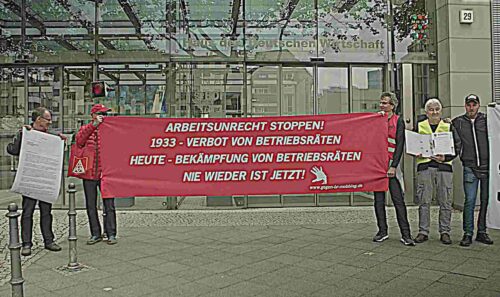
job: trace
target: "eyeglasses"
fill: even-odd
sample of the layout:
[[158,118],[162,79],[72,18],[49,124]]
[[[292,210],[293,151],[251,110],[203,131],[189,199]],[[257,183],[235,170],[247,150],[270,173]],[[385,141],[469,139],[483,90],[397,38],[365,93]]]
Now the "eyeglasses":
[[41,116],[39,117],[49,122],[52,122],[52,120],[50,117],[49,119]]
[[106,112],[98,112],[95,114],[100,115],[106,116],[109,114]]

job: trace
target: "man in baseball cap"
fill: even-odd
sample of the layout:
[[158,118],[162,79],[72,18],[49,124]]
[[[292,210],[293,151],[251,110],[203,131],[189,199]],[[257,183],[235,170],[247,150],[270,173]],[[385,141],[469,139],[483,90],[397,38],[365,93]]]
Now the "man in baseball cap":
[[[103,241],[103,234],[97,210],[98,190],[101,185],[101,176],[102,170],[101,165],[101,161],[99,153],[99,127],[110,109],[102,104],[94,104],[91,109],[91,121],[89,124],[82,126],[76,135],[76,143],[83,151],[83,156],[89,157],[89,160],[94,160],[93,164],[94,166],[85,177],[82,177],[88,218],[91,236],[87,242],[88,246]],[[117,243],[116,234],[116,216],[114,198],[102,199],[104,208],[104,232],[107,237],[107,243],[111,245]]]
[[478,96],[474,94],[471,94],[465,97],[465,103],[467,104],[471,102],[474,102],[479,104],[480,102],[479,98]]
[[463,229],[464,233],[463,238],[460,242],[460,245],[466,247],[471,245],[474,232],[474,212],[478,188],[480,188],[480,209],[478,217],[477,226],[476,241],[490,245],[494,243],[487,233],[486,221],[489,193],[489,149],[487,123],[487,119],[485,114],[479,111],[480,107],[480,101],[478,96],[474,94],[470,94],[465,97],[465,114],[455,118],[452,122],[456,132],[455,145],[456,149],[460,152],[460,157],[463,167],[463,184],[465,196],[463,214]]
[[[102,104],[94,104],[91,109],[91,114],[93,114],[106,113],[111,110],[111,109],[107,107]],[[102,114],[104,115],[106,114]]]

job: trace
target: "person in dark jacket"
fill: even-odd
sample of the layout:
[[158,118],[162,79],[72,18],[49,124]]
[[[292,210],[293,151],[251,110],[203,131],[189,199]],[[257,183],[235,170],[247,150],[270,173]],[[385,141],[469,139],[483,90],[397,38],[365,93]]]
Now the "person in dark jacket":
[[[86,208],[89,221],[91,236],[87,243],[88,245],[92,245],[103,240],[101,226],[99,220],[97,208],[97,203],[98,187],[100,190],[101,168],[101,163],[99,153],[99,138],[98,127],[103,121],[110,109],[101,104],[95,104],[91,109],[91,115],[92,119],[90,123],[81,127],[76,136],[76,146],[83,148],[84,156],[94,156],[90,159],[95,160],[94,171],[88,179],[83,179],[83,184],[86,202]],[[104,211],[104,229],[108,239],[107,244],[117,244],[116,233],[116,216],[114,198],[103,199]]]
[[[45,202],[32,197],[22,195],[22,202],[21,229],[22,244],[21,255],[26,256],[31,255],[31,251],[33,244],[32,240],[33,218],[33,214],[38,201],[40,212],[40,226],[44,242],[45,249],[56,252],[61,250],[61,247],[53,241],[55,237],[52,229],[53,217],[51,213],[52,205],[51,203]],[[37,107],[32,113],[32,124],[23,126],[28,130],[33,129],[42,132],[48,133],[48,130],[52,122],[52,116],[50,111],[44,107]],[[13,143],[9,143],[7,147],[8,153],[17,157],[20,153],[22,142],[22,129],[14,139]],[[59,134],[62,140],[67,139],[61,134]]]
[[480,105],[479,96],[470,93],[465,99],[465,114],[464,114],[453,119],[452,123],[459,137],[455,138],[455,145],[463,165],[463,184],[465,195],[463,214],[463,229],[464,233],[463,238],[460,243],[461,246],[471,246],[474,232],[474,212],[478,187],[480,183],[480,209],[478,219],[476,241],[488,244],[494,244],[487,234],[486,225],[486,215],[488,206],[489,190],[489,149],[487,123],[487,119],[484,113],[479,112]]
[[[395,114],[394,111],[398,103],[397,97],[393,93],[387,92],[381,95],[379,106],[380,110],[388,115],[388,153],[389,161],[387,175],[389,179],[389,189],[394,206],[396,210],[396,215],[401,234],[401,242],[405,245],[410,246],[414,246],[415,244],[411,236],[410,227],[407,216],[407,209],[405,204],[402,183],[403,183],[402,172],[399,166],[400,161],[403,151],[405,140],[405,126],[402,118]],[[388,230],[385,205],[386,192],[374,192],[374,207],[379,231],[373,238],[373,242],[381,242],[388,239]]]

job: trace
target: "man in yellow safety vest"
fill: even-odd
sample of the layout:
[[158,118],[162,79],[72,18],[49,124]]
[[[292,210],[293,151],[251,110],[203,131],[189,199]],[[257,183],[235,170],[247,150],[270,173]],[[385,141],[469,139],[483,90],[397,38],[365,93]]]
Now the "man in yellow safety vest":
[[[451,231],[452,197],[452,178],[453,178],[451,161],[455,158],[455,155],[436,155],[428,157],[417,156],[417,187],[416,200],[419,206],[419,232],[415,240],[416,243],[421,243],[427,241],[429,235],[430,205],[432,200],[432,196],[435,188],[436,196],[439,206],[439,225],[440,241],[444,244],[452,244],[450,235]],[[425,109],[427,118],[417,124],[415,130],[421,134],[429,134],[441,132],[454,132],[452,125],[442,120],[442,106],[440,101],[436,98],[430,98],[425,105]]]

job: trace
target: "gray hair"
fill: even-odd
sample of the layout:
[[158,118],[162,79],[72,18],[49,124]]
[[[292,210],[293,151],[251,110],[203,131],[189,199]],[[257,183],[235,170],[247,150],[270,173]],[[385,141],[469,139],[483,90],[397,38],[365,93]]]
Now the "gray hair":
[[382,98],[386,97],[390,98],[390,102],[389,103],[391,104],[395,107],[397,107],[399,102],[395,94],[391,92],[385,92],[383,93],[382,93],[380,98],[382,99]]
[[439,99],[437,98],[431,98],[427,100],[425,104],[425,111],[428,111],[429,106],[432,104],[436,104],[438,105],[440,109],[442,109],[442,105]]
[[32,118],[32,122],[34,122],[36,121],[38,117],[43,117],[46,111],[47,112],[51,113],[50,110],[44,107],[37,107],[37,108],[33,110],[31,120]]

